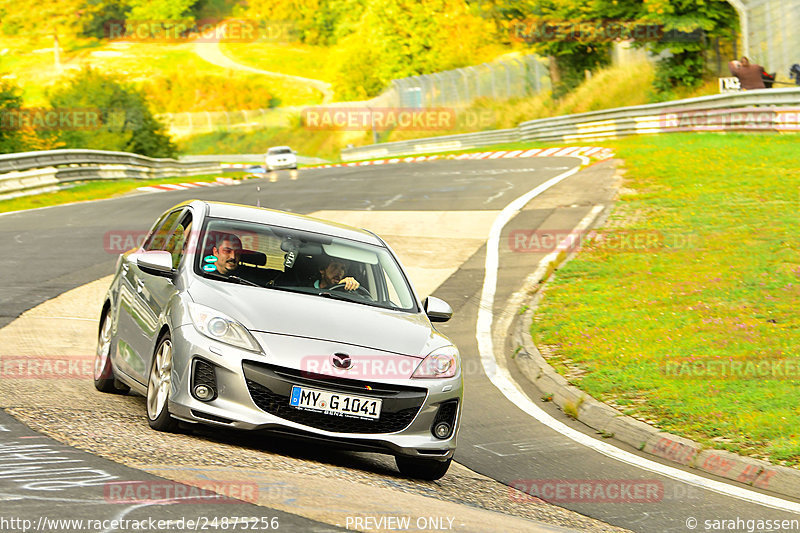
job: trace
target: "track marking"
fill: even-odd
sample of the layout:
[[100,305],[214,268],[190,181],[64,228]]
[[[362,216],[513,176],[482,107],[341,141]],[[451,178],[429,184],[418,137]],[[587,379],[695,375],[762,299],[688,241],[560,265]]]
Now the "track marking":
[[[476,336],[481,363],[487,376],[493,385],[512,403],[541,423],[575,442],[620,462],[723,495],[771,508],[800,514],[800,504],[693,474],[644,458],[588,436],[553,418],[532,401],[512,378],[503,361],[495,358],[492,335],[493,309],[499,263],[499,240],[503,228],[529,201],[578,171],[581,166],[577,166],[572,169],[552,178],[509,203],[494,220],[487,244],[484,279],[476,326]],[[579,156],[584,164],[588,164],[588,158]],[[538,268],[545,264],[543,259]]]

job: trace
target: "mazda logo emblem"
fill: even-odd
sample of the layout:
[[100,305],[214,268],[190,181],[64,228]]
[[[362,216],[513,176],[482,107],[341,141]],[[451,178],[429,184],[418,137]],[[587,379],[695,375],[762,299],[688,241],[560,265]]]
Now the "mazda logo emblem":
[[331,359],[333,366],[340,369],[349,369],[352,365],[352,360],[349,355],[342,353],[334,353]]

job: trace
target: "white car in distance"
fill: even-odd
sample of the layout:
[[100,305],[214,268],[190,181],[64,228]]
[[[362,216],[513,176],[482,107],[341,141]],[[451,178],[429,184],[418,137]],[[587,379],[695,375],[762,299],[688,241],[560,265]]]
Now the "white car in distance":
[[287,146],[279,146],[269,148],[266,154],[265,162],[267,172],[282,169],[297,169],[297,163],[296,152]]

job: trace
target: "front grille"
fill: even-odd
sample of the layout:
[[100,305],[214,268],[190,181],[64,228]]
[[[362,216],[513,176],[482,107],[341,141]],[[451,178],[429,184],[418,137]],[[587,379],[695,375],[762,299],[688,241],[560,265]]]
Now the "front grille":
[[[255,404],[261,409],[277,417],[300,424],[322,430],[341,433],[393,433],[406,428],[413,420],[419,411],[427,395],[427,389],[331,378],[327,376],[312,376],[304,372],[249,362],[244,362],[243,367],[249,392]],[[294,408],[289,405],[289,396],[293,385],[303,385],[315,388],[382,399],[381,417],[376,420],[369,420],[332,415]]]

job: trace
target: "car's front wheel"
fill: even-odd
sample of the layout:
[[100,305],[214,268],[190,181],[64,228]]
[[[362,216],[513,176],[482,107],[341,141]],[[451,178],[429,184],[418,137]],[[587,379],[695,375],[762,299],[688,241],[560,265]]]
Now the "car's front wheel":
[[146,401],[149,426],[158,431],[172,432],[178,428],[178,422],[169,414],[168,403],[171,386],[171,378],[173,347],[169,333],[165,333],[161,338],[156,348],[149,375]]
[[95,388],[102,392],[123,394],[128,392],[129,388],[116,380],[114,375],[110,356],[112,344],[112,325],[111,312],[109,307],[104,313],[100,325],[93,374]]
[[445,475],[449,468],[452,459],[448,459],[444,461],[440,461],[432,459],[417,458],[401,456],[396,456],[395,461],[398,469],[403,475],[417,479],[433,481],[439,479]]

